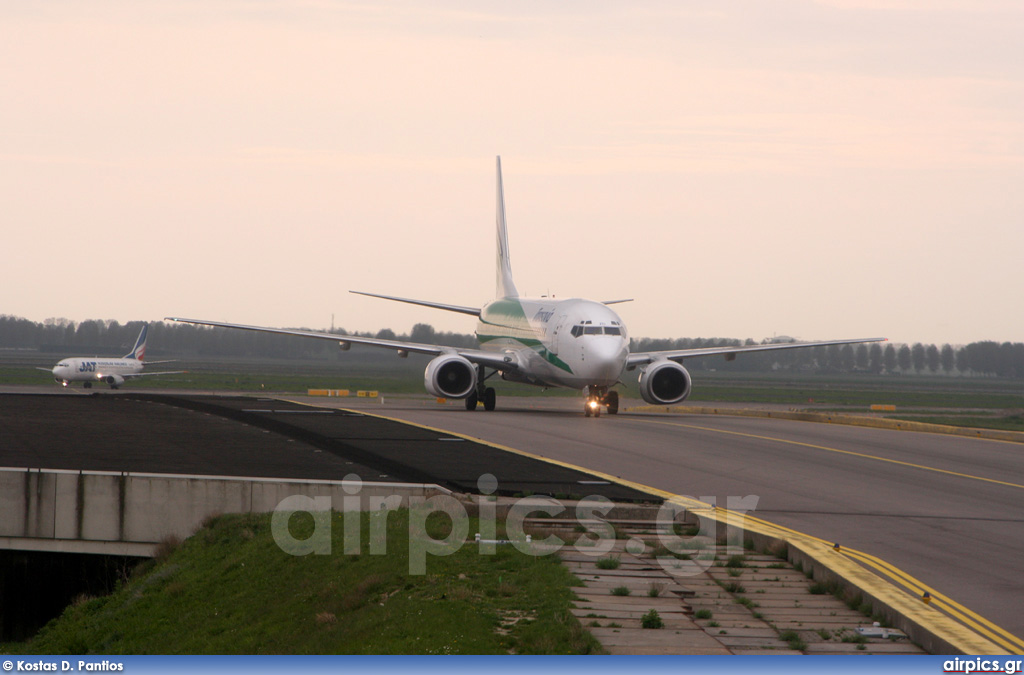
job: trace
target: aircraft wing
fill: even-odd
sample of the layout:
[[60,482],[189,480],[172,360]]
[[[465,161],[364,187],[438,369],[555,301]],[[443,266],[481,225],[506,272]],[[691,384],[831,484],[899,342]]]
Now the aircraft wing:
[[54,368],[50,368],[36,367],[36,369],[42,371],[47,372],[52,374]]
[[733,360],[736,354],[743,353],[814,347],[887,341],[887,338],[869,338],[865,339],[853,339],[826,341],[761,344],[739,346],[702,348],[633,353],[628,356],[627,366],[635,366],[647,364],[655,360],[662,359],[677,361],[689,358],[717,355],[724,355],[727,360]]
[[230,323],[172,317],[165,317],[165,320],[202,325],[312,338],[334,341],[342,345],[349,344],[358,344],[394,350],[393,351],[425,354],[434,356],[449,353],[457,353],[472,363],[492,368],[506,370],[516,370],[518,366],[515,360],[498,353],[472,349],[458,348],[420,343],[318,332],[289,329],[272,328]]
[[126,374],[120,375],[127,379],[136,377],[151,376],[161,375],[180,374],[184,374],[189,371],[161,371],[157,372],[145,372],[130,374]]

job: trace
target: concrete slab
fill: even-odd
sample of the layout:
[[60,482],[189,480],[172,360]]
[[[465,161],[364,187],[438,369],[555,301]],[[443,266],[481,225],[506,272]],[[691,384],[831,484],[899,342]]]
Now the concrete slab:
[[611,654],[688,654],[727,655],[731,652],[721,643],[701,631],[691,631],[679,632],[666,630],[624,629],[613,629],[602,628],[589,630]]
[[864,649],[860,650],[856,643],[824,642],[808,644],[806,654],[889,654],[893,655],[902,654],[924,654],[923,650],[908,641],[900,641],[898,642],[871,642],[863,644]]

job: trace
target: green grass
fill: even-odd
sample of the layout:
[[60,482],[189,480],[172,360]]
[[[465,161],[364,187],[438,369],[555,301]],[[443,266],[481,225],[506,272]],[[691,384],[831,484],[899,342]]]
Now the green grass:
[[[499,547],[495,555],[481,555],[471,542],[448,557],[428,557],[426,575],[409,575],[408,513],[399,511],[387,516],[387,555],[369,555],[368,515],[363,517],[363,555],[343,555],[343,519],[336,513],[332,522],[332,554],[295,557],[282,552],[271,537],[269,516],[222,516],[190,538],[160,563],[146,563],[112,595],[76,603],[28,642],[0,646],[5,653],[104,654],[184,653],[207,654],[283,653],[398,654],[593,653],[602,648],[570,613],[573,577],[554,556],[529,557],[510,546]],[[292,518],[293,536],[300,539],[312,534],[312,518]],[[427,521],[432,537],[443,537],[449,524],[444,516]]]

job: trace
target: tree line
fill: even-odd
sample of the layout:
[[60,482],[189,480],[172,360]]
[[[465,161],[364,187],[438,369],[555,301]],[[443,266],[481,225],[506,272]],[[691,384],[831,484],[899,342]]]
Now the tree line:
[[[877,343],[823,347],[743,354],[733,361],[725,361],[721,356],[688,359],[688,369],[746,372],[861,373],[877,374],[1024,377],[1024,343],[982,341],[959,346],[916,343],[912,344]],[[151,356],[183,358],[221,358],[334,359],[340,350],[331,342],[237,330],[221,329],[173,323],[154,322],[150,326],[147,353]],[[14,316],[0,315],[0,350],[32,350],[61,356],[73,354],[121,355],[130,351],[143,322],[120,323],[116,321],[89,320],[76,323],[62,318],[36,322]],[[387,328],[374,333],[351,333],[355,335],[468,348],[477,346],[475,335],[437,331],[429,324],[414,325],[409,334],[398,334]],[[709,338],[654,339],[640,338],[631,340],[631,351],[649,351],[757,344],[752,340]],[[336,328],[339,338],[350,333]]]

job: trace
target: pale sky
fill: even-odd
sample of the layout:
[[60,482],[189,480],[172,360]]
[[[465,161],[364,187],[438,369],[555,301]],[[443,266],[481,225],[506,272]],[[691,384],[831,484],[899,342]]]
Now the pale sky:
[[513,267],[522,294],[637,300],[617,308],[634,336],[762,338],[776,333],[811,339],[887,336],[896,342],[1024,341],[1024,2],[874,0],[690,2],[409,2],[99,0],[1,3],[0,17],[0,313],[30,318],[155,320],[174,315],[275,326],[339,327],[403,332],[422,320],[442,330],[473,331],[471,317],[350,295],[349,288],[466,305],[484,304],[494,293],[494,156],[502,155]]

